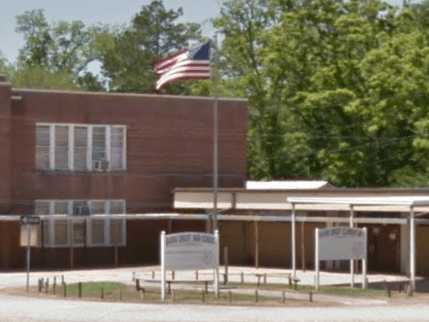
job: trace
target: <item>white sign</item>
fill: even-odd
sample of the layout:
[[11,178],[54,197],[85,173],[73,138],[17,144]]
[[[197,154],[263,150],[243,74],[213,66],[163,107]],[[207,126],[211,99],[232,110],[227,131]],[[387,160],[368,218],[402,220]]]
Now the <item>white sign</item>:
[[343,260],[362,259],[367,257],[366,235],[362,229],[357,228],[335,227],[337,228],[323,229],[319,229],[319,260]]
[[181,233],[166,235],[165,246],[165,268],[168,270],[189,270],[210,269],[214,269],[218,267],[219,263],[218,249],[215,235],[204,233],[192,233]]
[[366,228],[359,229],[357,228],[335,227],[337,228],[321,229],[316,228],[315,233],[315,287],[318,291],[320,284],[320,261],[333,260],[350,260],[351,274],[351,285],[354,286],[354,260],[362,260],[362,289],[367,287],[366,275],[367,267],[367,232]]
[[214,289],[217,296],[219,289],[219,235],[217,230],[212,234],[192,232],[180,233],[167,235],[162,230],[160,238],[161,277],[161,300],[165,302],[166,270],[190,270],[213,269],[214,285]]

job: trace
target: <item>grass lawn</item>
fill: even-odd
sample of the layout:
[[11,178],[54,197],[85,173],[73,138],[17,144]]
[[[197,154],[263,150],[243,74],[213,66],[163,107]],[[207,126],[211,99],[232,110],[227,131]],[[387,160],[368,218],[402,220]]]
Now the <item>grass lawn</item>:
[[[311,292],[321,294],[326,294],[342,296],[359,297],[369,297],[373,298],[378,297],[386,297],[386,291],[381,289],[377,289],[371,288],[363,289],[359,287],[351,288],[347,286],[321,286],[318,292],[315,291],[313,286],[303,285],[298,285],[296,290],[291,286],[283,284],[260,284],[259,287],[260,290],[274,290],[293,291],[303,293],[307,293]],[[257,285],[252,283],[228,283],[228,285],[238,288],[253,289],[257,288]]]
[[[201,290],[177,290],[172,290],[172,294],[166,294],[166,303],[199,304],[206,303],[210,304],[229,305],[257,305],[276,306],[280,305],[295,306],[303,305],[303,301],[289,299],[284,303],[279,291],[279,296],[263,296],[258,294],[257,299],[255,293],[247,294],[239,294],[231,292],[228,290],[221,290],[218,298],[211,292],[206,293]],[[102,300],[116,302],[116,301],[125,302],[137,302],[160,303],[160,291],[159,287],[145,287],[143,291],[137,292],[134,286],[126,285],[121,283],[109,282],[86,282],[82,284],[81,298],[84,300]],[[48,291],[47,295],[53,295],[59,298],[79,298],[79,283],[66,284],[66,293],[63,286],[57,286],[54,294],[52,288]],[[46,294],[45,290],[41,295]]]

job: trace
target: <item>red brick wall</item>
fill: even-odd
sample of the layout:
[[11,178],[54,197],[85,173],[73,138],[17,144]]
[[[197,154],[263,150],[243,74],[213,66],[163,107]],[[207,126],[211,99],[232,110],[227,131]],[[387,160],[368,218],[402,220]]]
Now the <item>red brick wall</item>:
[[[12,160],[14,212],[32,212],[33,199],[126,199],[128,212],[138,212],[170,209],[172,204],[171,190],[176,187],[210,187],[212,168],[212,100],[205,98],[190,98],[149,95],[118,95],[16,90],[16,94],[22,96],[22,101],[13,103],[13,122],[12,137],[13,155]],[[36,122],[107,124],[121,124],[127,126],[127,171],[114,173],[93,173],[82,175],[67,173],[56,175],[35,171],[35,126]],[[246,134],[247,110],[245,101],[233,100],[220,100],[219,170],[221,187],[236,187],[243,186],[246,174]],[[3,172],[11,172],[2,167]]]
[[1,180],[0,189],[0,213],[7,213],[10,211],[11,195],[11,183],[12,179],[11,174],[11,102],[11,88],[9,83],[1,82],[0,80],[0,176]]

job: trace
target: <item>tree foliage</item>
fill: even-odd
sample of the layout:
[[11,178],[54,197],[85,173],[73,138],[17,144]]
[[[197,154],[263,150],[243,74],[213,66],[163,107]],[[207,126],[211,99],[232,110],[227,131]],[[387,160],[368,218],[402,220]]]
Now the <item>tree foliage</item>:
[[[156,78],[152,70],[155,61],[173,52],[186,47],[193,41],[200,39],[201,35],[199,25],[194,23],[183,23],[178,21],[183,14],[182,8],[175,10],[167,10],[161,1],[156,0],[145,6],[141,10],[132,20],[130,26],[115,32],[104,38],[104,47],[101,46],[101,56],[103,75],[110,80],[109,88],[114,91],[143,92],[153,92]],[[168,91],[172,93],[189,93],[189,85],[170,85]]]
[[377,0],[364,1],[322,0],[307,1],[279,0],[228,0],[223,3],[221,15],[215,22],[216,27],[224,33],[223,56],[224,77],[241,89],[241,96],[248,97],[251,111],[248,149],[249,175],[255,178],[280,178],[301,177],[324,178],[340,186],[373,186],[411,184],[423,184],[419,178],[428,177],[429,169],[427,159],[429,150],[428,129],[429,80],[428,39],[425,17],[414,7],[399,9]]
[[[88,65],[98,58],[96,42],[98,35],[104,31],[104,27],[87,27],[82,21],[61,21],[53,23],[49,23],[46,18],[43,10],[32,10],[24,12],[22,15],[17,16],[17,24],[16,31],[23,35],[25,44],[20,51],[16,67],[21,74],[20,79],[38,79],[42,72],[46,74],[65,81],[67,79],[73,83],[75,88],[79,86],[84,89],[88,87],[101,89],[102,87],[97,77],[88,70]],[[26,86],[33,86],[32,81]],[[59,86],[65,84],[60,81]],[[92,86],[87,86],[87,81]],[[98,86],[93,85],[95,81]],[[68,83],[66,88],[70,87]]]

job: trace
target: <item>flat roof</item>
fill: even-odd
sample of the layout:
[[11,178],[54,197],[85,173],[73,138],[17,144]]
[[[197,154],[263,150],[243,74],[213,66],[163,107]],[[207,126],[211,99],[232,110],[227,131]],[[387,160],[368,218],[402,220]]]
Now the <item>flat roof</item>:
[[[348,188],[344,188],[340,187],[330,186],[329,189],[322,190],[316,189],[281,189],[274,191],[271,189],[247,189],[243,187],[219,188],[218,192],[247,192],[251,193],[270,192],[282,192],[286,193],[288,192],[293,193],[297,192],[310,193],[334,193],[339,192],[348,194],[361,193],[387,194],[389,193],[398,194],[402,194],[406,193],[411,194],[418,194],[416,195],[424,194],[429,196],[429,188],[393,188],[387,187],[379,188],[381,187]],[[214,190],[211,188],[205,188],[183,187],[178,187],[173,189],[173,192],[211,192]]]
[[[26,93],[47,93],[71,95],[82,95],[105,96],[130,97],[143,98],[145,97],[150,98],[168,99],[193,100],[206,100],[210,101],[214,100],[214,97],[208,96],[186,96],[180,95],[158,94],[134,93],[128,93],[106,92],[92,92],[88,91],[68,90],[44,89],[13,88],[12,90],[13,94]],[[218,99],[221,101],[227,101],[245,102],[249,101],[245,98],[219,97]]]
[[253,181],[249,180],[251,181],[246,181],[246,189],[251,190],[261,190],[259,189],[268,190],[287,190],[292,189],[296,190],[307,189],[320,189],[325,187],[330,184],[326,181],[306,180],[292,180],[270,181]]

